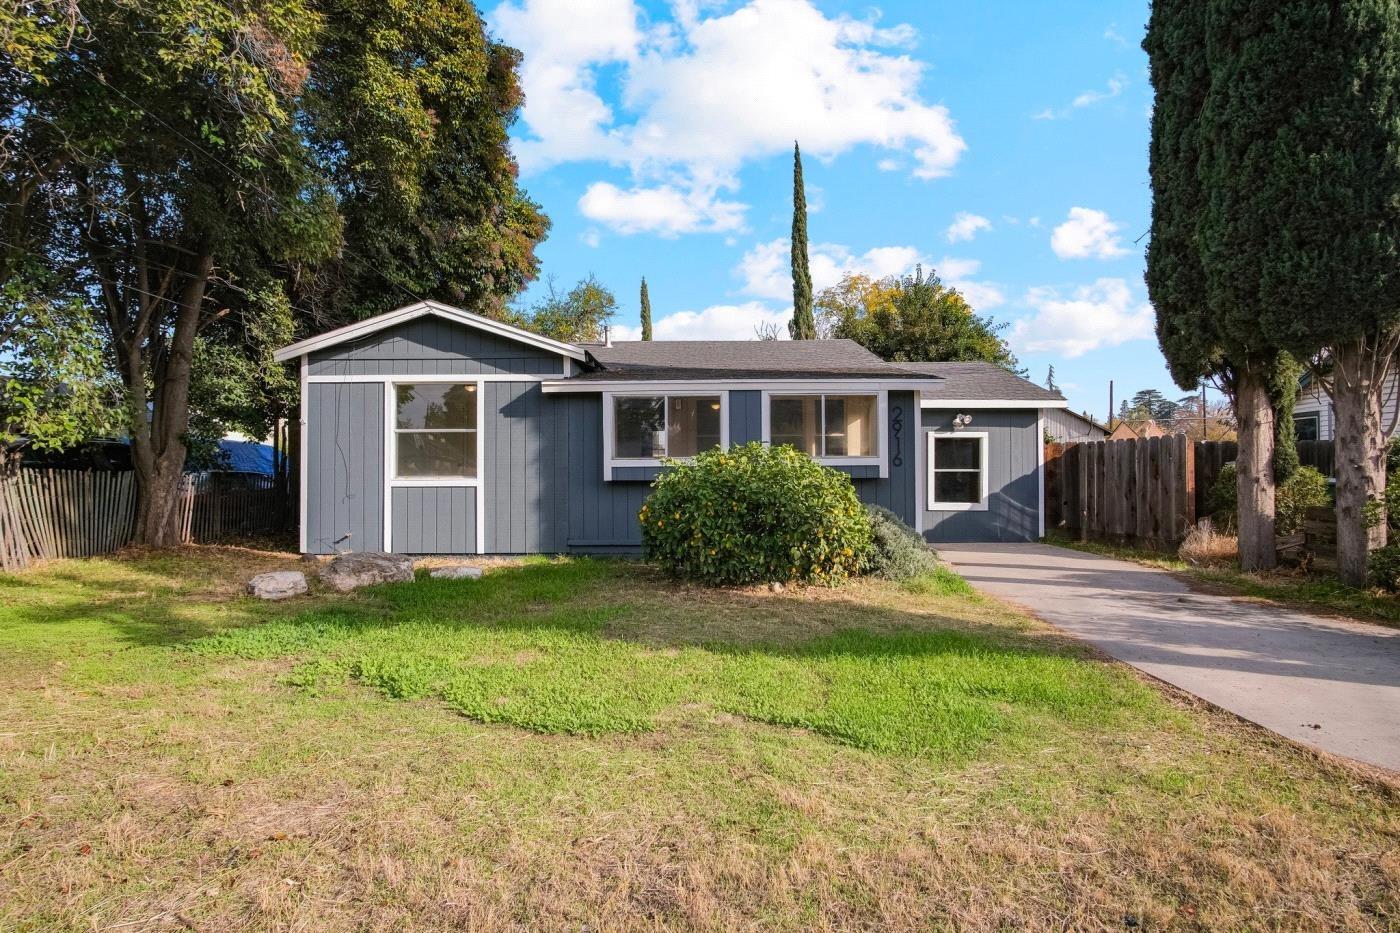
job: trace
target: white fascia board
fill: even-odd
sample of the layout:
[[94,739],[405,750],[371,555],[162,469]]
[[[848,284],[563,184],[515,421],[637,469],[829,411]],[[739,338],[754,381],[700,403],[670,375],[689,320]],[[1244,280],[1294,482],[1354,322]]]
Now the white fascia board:
[[553,352],[583,362],[586,358],[586,352],[580,347],[555,340],[457,308],[431,301],[424,301],[413,304],[303,340],[275,351],[274,360],[282,362],[379,331],[427,315],[437,316],[470,327]]
[[[822,392],[829,394],[841,392],[856,393],[871,393],[881,391],[916,391],[927,385],[928,380],[881,380],[877,379],[857,380],[826,380],[819,378],[797,380],[769,379],[724,379],[697,381],[654,381],[632,380],[609,382],[571,379],[542,382],[542,391],[547,394],[608,392],[612,393],[653,394],[688,392],[754,390],[765,390],[776,393]],[[1017,407],[1034,407],[1032,404]]]
[[1061,409],[1068,408],[1069,404],[1067,400],[1028,400],[922,399],[920,403],[922,409],[1021,409],[1025,410],[1048,409]]

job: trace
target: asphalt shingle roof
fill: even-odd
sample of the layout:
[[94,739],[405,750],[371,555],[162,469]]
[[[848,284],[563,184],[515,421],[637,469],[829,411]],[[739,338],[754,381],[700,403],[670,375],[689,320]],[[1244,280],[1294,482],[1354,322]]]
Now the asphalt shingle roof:
[[852,340],[835,339],[807,341],[633,341],[584,347],[602,368],[575,378],[590,381],[683,379],[770,378],[774,379],[853,378],[916,379],[923,375],[884,361]]
[[1046,389],[990,363],[982,362],[922,362],[889,364],[915,373],[939,377],[943,381],[931,384],[923,389],[923,396],[927,398],[966,399],[970,400],[1061,401],[1065,398],[1059,392]]

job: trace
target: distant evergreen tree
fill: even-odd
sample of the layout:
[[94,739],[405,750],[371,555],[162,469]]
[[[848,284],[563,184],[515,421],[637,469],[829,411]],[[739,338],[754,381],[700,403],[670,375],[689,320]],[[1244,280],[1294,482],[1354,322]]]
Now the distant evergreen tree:
[[1055,372],[1053,364],[1049,365],[1047,375],[1045,381],[1045,386],[1048,390],[1057,391],[1058,387],[1055,382]]
[[646,341],[653,340],[651,309],[648,287],[644,276],[641,281],[640,294],[641,340]]
[[813,289],[809,265],[806,199],[799,145],[794,143],[793,216],[791,236],[791,264],[794,302],[793,317],[789,325],[790,337],[795,340],[815,340],[817,336],[813,307]]

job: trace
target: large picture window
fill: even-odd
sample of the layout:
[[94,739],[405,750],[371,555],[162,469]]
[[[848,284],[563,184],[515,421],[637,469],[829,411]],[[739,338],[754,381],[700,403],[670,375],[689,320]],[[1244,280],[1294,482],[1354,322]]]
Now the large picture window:
[[690,457],[723,443],[721,397],[716,396],[619,396],[613,398],[613,460],[655,461],[667,457]]
[[958,433],[950,435],[929,434],[927,509],[932,510],[978,510],[987,508],[987,434]]
[[475,384],[420,383],[395,385],[395,477],[408,479],[429,478],[476,479],[478,456],[478,390]]
[[792,446],[816,458],[873,458],[879,456],[878,406],[876,395],[776,395],[769,398],[769,440],[771,444]]

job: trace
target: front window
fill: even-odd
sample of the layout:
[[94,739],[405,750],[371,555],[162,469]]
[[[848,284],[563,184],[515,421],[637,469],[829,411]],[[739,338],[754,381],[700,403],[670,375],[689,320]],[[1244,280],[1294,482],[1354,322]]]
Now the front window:
[[473,384],[425,383],[395,385],[396,400],[395,427],[396,456],[395,475],[399,478],[476,478],[477,471],[477,386]]
[[1318,412],[1295,414],[1294,419],[1296,439],[1300,441],[1315,441],[1319,439],[1320,433],[1320,418]]
[[690,457],[721,444],[721,399],[717,396],[627,396],[614,398],[614,460],[657,460],[668,457]]
[[816,458],[839,458],[848,457],[869,458],[878,457],[877,400],[875,395],[805,395],[801,396],[774,396],[770,398],[770,443],[774,445],[790,445]]
[[976,509],[985,507],[986,473],[986,435],[929,435],[929,473],[928,506],[929,510],[948,509]]

